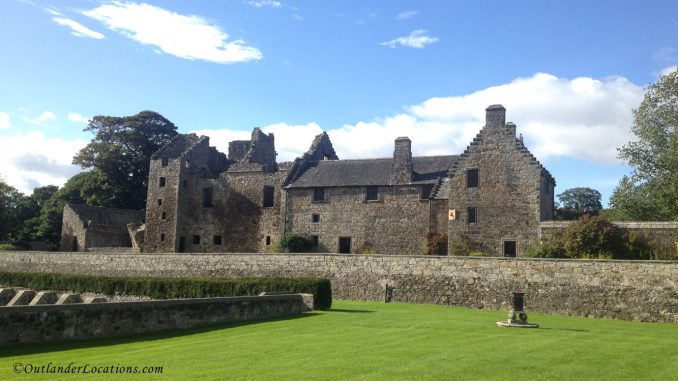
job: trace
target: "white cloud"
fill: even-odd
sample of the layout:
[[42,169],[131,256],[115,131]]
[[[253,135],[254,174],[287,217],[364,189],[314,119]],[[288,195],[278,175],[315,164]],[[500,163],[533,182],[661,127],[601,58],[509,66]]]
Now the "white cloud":
[[88,118],[77,113],[72,113],[72,112],[67,114],[67,119],[73,122],[79,123],[86,124],[90,121],[89,120]]
[[678,65],[670,65],[672,66],[668,66],[661,70],[661,75],[668,75],[668,74],[678,70]]
[[71,30],[71,34],[80,37],[86,37],[96,39],[103,39],[106,37],[100,33],[90,29],[78,22],[60,15],[52,18],[52,20],[58,24],[69,27]]
[[82,170],[79,167],[71,164],[72,158],[78,150],[85,146],[86,142],[79,140],[69,141],[57,138],[46,138],[43,133],[36,131],[25,133],[19,133],[8,136],[0,136],[0,144],[3,148],[0,152],[0,176],[9,184],[15,187],[24,193],[30,194],[35,187],[49,185],[62,186],[68,178]]
[[[347,125],[327,131],[340,158],[367,158],[392,156],[394,138],[407,135],[412,139],[414,155],[445,155],[461,153],[484,125],[485,109],[488,105],[500,103],[507,109],[507,121],[515,121],[518,133],[522,133],[529,149],[541,162],[557,158],[575,158],[598,164],[619,164],[616,149],[634,138],[630,131],[632,123],[632,108],[637,107],[643,97],[643,89],[622,77],[596,79],[585,77],[566,79],[543,73],[538,73],[530,77],[515,79],[509,83],[491,87],[466,95],[431,98],[419,104],[406,107],[402,113]],[[314,136],[322,130],[316,123],[291,126],[283,123],[263,127],[264,132],[274,132],[280,161],[292,160],[307,150]],[[229,140],[248,139],[250,133],[225,130],[205,130],[197,132],[212,137],[211,143],[226,153]]]
[[182,58],[192,60],[201,60],[219,63],[231,63],[258,60],[263,57],[259,49],[248,46],[241,40],[227,41],[229,36],[217,26],[210,23],[202,17],[191,15],[183,15],[168,10],[144,3],[120,2],[115,1],[84,12],[83,14],[101,22],[108,28],[118,32],[142,44],[156,47],[162,52]]
[[410,33],[410,35],[404,37],[400,37],[386,42],[382,42],[381,45],[388,46],[394,48],[398,45],[414,48],[424,48],[426,45],[437,42],[439,39],[436,37],[431,37],[426,35],[426,30],[422,29],[418,29]]
[[42,113],[42,114],[35,118],[31,118],[23,117],[24,120],[29,123],[35,125],[40,125],[44,126],[46,122],[56,119],[56,115],[50,111],[46,111]]
[[412,10],[408,10],[406,11],[401,11],[394,19],[400,21],[410,19],[416,16],[419,12],[420,11]]
[[0,112],[0,129],[7,129],[11,127],[10,116],[8,113],[4,112]]
[[271,8],[280,8],[282,7],[282,3],[278,1],[268,0],[252,0],[245,2],[249,5],[258,8],[270,7]]

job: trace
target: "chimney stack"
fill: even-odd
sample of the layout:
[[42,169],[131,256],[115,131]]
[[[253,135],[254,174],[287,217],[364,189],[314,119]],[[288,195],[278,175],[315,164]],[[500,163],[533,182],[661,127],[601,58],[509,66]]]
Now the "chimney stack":
[[391,182],[395,184],[411,183],[412,179],[412,163],[411,140],[407,137],[398,137],[395,141],[395,145],[393,157],[393,170]]
[[490,106],[486,108],[486,125],[489,126],[503,127],[505,123],[505,118],[506,110],[501,104],[490,105]]

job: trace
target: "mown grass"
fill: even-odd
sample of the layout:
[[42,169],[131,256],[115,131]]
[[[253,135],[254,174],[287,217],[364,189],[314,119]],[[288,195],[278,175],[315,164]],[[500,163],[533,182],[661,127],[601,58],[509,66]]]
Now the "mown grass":
[[301,317],[170,332],[124,338],[19,346],[0,349],[0,380],[71,379],[65,376],[14,374],[14,363],[45,365],[51,363],[64,366],[68,364],[98,366],[163,366],[163,375],[113,375],[105,374],[70,377],[80,379],[133,379],[318,380],[570,380],[678,380],[678,326],[674,324],[643,323],[534,314],[530,314],[530,320],[542,324],[540,329],[513,329],[496,327],[495,322],[506,318],[506,312],[489,312],[443,306],[336,301],[332,310],[309,313]]

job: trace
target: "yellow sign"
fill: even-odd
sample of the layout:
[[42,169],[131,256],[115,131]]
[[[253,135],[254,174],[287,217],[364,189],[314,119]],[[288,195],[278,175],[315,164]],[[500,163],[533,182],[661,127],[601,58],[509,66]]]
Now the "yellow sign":
[[448,214],[448,218],[451,222],[452,221],[456,220],[456,209],[450,209]]

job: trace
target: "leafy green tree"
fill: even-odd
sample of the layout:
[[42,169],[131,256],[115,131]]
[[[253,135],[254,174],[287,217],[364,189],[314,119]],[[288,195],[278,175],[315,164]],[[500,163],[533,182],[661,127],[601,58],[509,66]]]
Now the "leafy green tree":
[[0,240],[12,240],[16,238],[17,230],[19,219],[18,213],[20,204],[22,203],[25,196],[15,188],[9,185],[0,177]]
[[85,131],[93,132],[95,136],[86,147],[80,150],[74,158],[73,163],[92,170],[93,175],[87,178],[81,189],[84,201],[89,205],[137,209],[145,208],[147,189],[149,163],[151,155],[171,140],[177,133],[177,127],[161,115],[152,111],[143,111],[135,115],[123,117],[99,116],[93,117]]
[[614,211],[612,215],[615,219],[630,220],[678,220],[678,69],[661,77],[656,83],[649,85],[643,100],[638,108],[633,110],[634,120],[632,131],[638,139],[630,142],[619,149],[619,157],[629,163],[633,168],[632,175],[623,177],[611,198],[610,202]]
[[89,177],[93,176],[92,172],[83,172],[73,176],[57,191],[45,202],[41,209],[40,214],[37,218],[35,230],[35,239],[44,240],[48,241],[52,249],[57,249],[61,239],[61,235],[63,215],[63,209],[66,202],[83,204],[84,201],[81,195],[84,184],[88,181]]
[[569,220],[578,219],[584,214],[597,215],[602,208],[600,192],[594,189],[586,187],[578,187],[565,190],[563,193],[557,195],[560,205],[557,211],[559,219]]
[[24,197],[20,200],[17,210],[17,230],[16,239],[19,241],[26,241],[41,240],[38,236],[37,231],[40,221],[41,210],[51,197],[58,191],[58,187],[53,185],[35,188],[30,196]]

